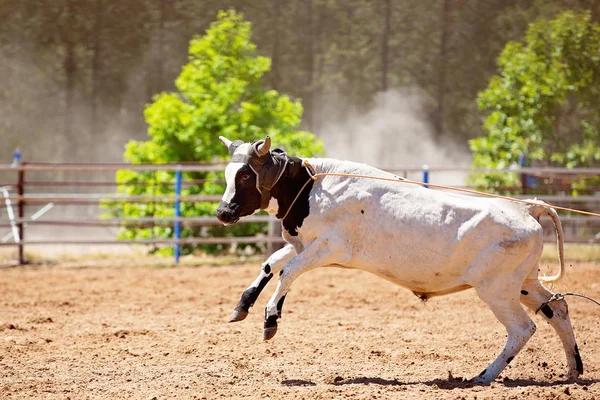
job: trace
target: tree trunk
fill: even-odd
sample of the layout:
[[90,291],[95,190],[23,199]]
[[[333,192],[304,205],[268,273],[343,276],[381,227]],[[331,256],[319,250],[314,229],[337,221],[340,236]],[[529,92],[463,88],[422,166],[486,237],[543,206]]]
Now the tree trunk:
[[156,94],[163,90],[163,50],[164,46],[163,41],[163,37],[165,33],[165,26],[166,0],[161,0],[159,3],[158,9],[153,9],[151,13],[155,28],[151,31],[150,35],[149,52],[150,56],[148,59],[149,62],[147,66],[147,98],[149,100]]
[[451,25],[450,16],[451,7],[450,2],[452,0],[444,0],[442,8],[441,21],[441,36],[438,63],[439,61],[437,88],[437,107],[434,118],[434,125],[435,133],[438,137],[442,136],[444,128],[444,112],[446,88],[446,81],[448,46]]
[[382,49],[381,56],[381,68],[382,74],[381,87],[381,91],[384,92],[388,90],[388,80],[389,46],[389,39],[391,27],[391,15],[392,13],[391,0],[384,0],[383,17]]
[[324,71],[324,61],[325,55],[323,49],[323,29],[322,29],[325,19],[324,5],[318,5],[316,22],[313,30],[314,36],[314,41],[315,73],[313,79],[313,83],[315,86],[313,90],[312,103],[313,109],[310,118],[310,130],[320,131],[319,126],[322,120],[321,108],[320,106],[322,99],[323,87],[323,83],[322,79]]
[[91,132],[93,138],[100,132],[99,125],[98,111],[99,105],[99,93],[101,85],[102,53],[102,48],[103,14],[103,0],[96,0],[95,23],[93,33],[93,47],[92,70],[91,112]]
[[159,30],[157,48],[157,83],[159,88],[158,92],[159,91],[163,90],[164,68],[164,64],[163,59],[164,47],[163,38],[165,34],[166,3],[165,0],[160,0],[159,26]]
[[313,15],[313,0],[305,0],[305,18],[306,28],[303,35],[304,43],[303,47],[306,55],[305,64],[304,94],[303,99],[304,112],[309,122],[312,118],[314,109],[313,106],[313,93],[314,87],[313,82],[314,76],[315,46],[314,33],[315,29]]
[[[341,92],[346,96],[346,100],[342,104],[340,108],[341,110],[338,116],[347,117],[353,105],[356,101],[355,94],[355,89],[359,84],[356,71],[356,68],[350,68],[345,71],[345,83],[348,87],[347,89]],[[347,22],[342,34],[344,38],[343,45],[348,49],[353,49],[354,31],[354,17],[356,10],[349,2],[345,2],[343,7],[343,11]],[[350,63],[351,61],[349,56],[345,55],[341,57],[342,63]]]
[[274,7],[273,18],[274,28],[273,32],[274,36],[274,42],[271,57],[272,61],[271,76],[271,85],[273,89],[279,90],[280,83],[281,79],[280,68],[280,47],[281,25],[281,0],[274,0],[273,9]]
[[64,116],[64,132],[66,140],[71,141],[71,134],[73,119],[73,109],[75,85],[75,76],[77,68],[75,57],[75,43],[72,38],[69,26],[72,26],[73,14],[73,10],[71,0],[67,0],[65,10],[67,21],[69,21],[63,29],[63,43],[65,50],[63,61],[63,69],[65,80],[65,93]]

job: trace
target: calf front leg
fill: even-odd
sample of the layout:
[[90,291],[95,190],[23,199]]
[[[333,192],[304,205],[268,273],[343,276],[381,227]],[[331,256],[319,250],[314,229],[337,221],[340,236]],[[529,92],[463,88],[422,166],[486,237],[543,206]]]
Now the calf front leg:
[[293,257],[296,253],[294,247],[289,244],[273,253],[262,265],[261,271],[254,281],[243,293],[230,318],[229,322],[234,322],[244,320],[248,315],[250,307],[252,307],[258,297],[266,285],[270,280],[274,274],[279,272],[285,263]]
[[329,237],[319,237],[312,242],[307,248],[300,253],[289,260],[283,267],[280,272],[277,288],[270,299],[265,309],[265,317],[263,339],[268,340],[272,338],[277,332],[277,321],[281,314],[283,303],[291,285],[300,275],[313,269],[335,263],[342,264],[347,260],[349,252],[334,238]]

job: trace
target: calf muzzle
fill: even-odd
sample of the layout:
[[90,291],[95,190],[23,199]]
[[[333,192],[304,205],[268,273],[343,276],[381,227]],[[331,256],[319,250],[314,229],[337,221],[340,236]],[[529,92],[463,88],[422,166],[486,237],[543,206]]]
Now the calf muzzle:
[[224,225],[228,225],[236,223],[239,219],[239,207],[226,202],[221,202],[216,211],[216,216],[219,221]]

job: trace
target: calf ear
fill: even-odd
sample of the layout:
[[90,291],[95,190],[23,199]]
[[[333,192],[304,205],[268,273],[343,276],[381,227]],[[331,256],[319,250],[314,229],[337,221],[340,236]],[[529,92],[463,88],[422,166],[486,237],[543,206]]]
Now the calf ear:
[[222,136],[219,136],[219,138],[223,144],[224,144],[228,147],[229,155],[233,155],[238,147],[242,144],[243,144],[243,141],[239,140],[233,141],[233,142]]
[[220,141],[227,147],[229,148],[229,147],[232,143],[232,141],[228,139],[223,136],[219,136]]

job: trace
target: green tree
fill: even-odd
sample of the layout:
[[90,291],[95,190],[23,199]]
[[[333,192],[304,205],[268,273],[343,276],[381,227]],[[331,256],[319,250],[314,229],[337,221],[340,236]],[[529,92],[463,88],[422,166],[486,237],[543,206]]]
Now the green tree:
[[[256,47],[251,41],[251,24],[243,19],[242,15],[233,11],[219,13],[217,19],[203,36],[192,39],[189,49],[189,59],[175,83],[179,93],[162,93],[154,96],[154,102],[146,108],[145,113],[150,139],[146,141],[130,141],[126,146],[124,159],[135,164],[146,163],[205,162],[228,158],[229,154],[217,137],[222,135],[234,140],[252,141],[270,135],[274,142],[294,154],[306,156],[323,153],[322,143],[311,133],[298,130],[303,110],[300,100],[294,100],[273,90],[265,90],[261,82],[262,77],[270,68],[270,59],[256,55]],[[123,169],[117,173],[116,180],[124,185],[118,187],[118,193],[130,195],[158,195],[173,194],[173,186],[165,183],[174,182],[173,172],[137,172]],[[156,204],[113,204],[108,206],[112,215],[131,217],[138,216],[174,216],[172,205]],[[205,182],[185,187],[182,195],[218,194],[223,192],[224,186],[213,181],[223,177],[222,173],[184,173],[184,179]],[[214,227],[207,229],[186,227],[181,235],[198,237],[227,234],[243,236],[266,231],[265,224],[243,224],[233,228]],[[143,239],[153,237],[170,237],[173,229],[164,227],[148,228],[123,228],[119,237],[129,239]],[[202,202],[184,202],[182,206],[182,216],[214,215],[217,204]],[[208,251],[219,251],[221,246],[205,246]],[[134,185],[143,181],[155,183],[152,185]],[[193,247],[189,246],[184,250],[191,251]]]
[[[498,59],[500,74],[492,77],[488,86],[478,97],[478,107],[488,113],[484,125],[488,135],[471,140],[470,144],[474,157],[473,166],[487,168],[506,168],[518,162],[519,155],[525,155],[529,161],[543,161],[557,166],[576,167],[600,166],[600,110],[597,106],[600,100],[600,25],[591,21],[590,12],[564,11],[553,20],[531,23],[525,38],[525,43],[509,42]],[[484,174],[477,177],[475,182],[487,188],[516,184],[516,175]],[[579,182],[578,187],[585,186],[585,182]]]

